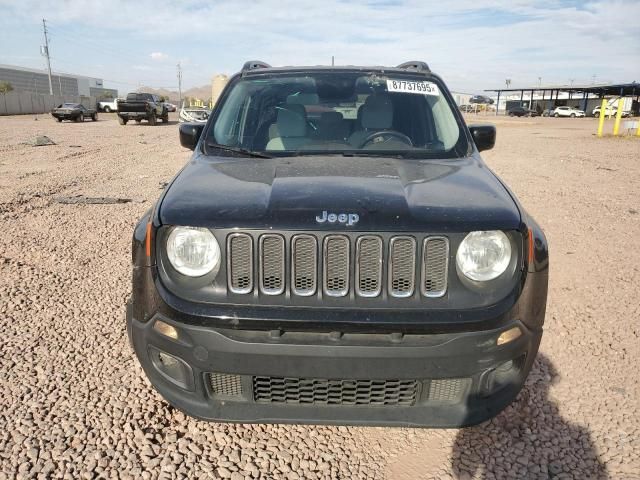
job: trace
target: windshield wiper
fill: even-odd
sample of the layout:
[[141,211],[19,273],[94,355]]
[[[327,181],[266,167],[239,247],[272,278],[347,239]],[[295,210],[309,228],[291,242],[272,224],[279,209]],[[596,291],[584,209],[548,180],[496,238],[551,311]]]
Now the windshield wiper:
[[250,150],[238,147],[233,147],[216,143],[206,143],[207,147],[223,151],[237,154],[250,157],[259,158],[273,158],[271,156]]

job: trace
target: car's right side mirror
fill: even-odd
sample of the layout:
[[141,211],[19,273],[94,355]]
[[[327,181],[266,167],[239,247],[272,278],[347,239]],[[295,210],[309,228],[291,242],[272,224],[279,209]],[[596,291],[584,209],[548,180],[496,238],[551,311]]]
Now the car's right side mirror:
[[478,150],[478,151],[482,151],[491,149],[494,147],[496,138],[496,129],[494,125],[486,124],[480,125],[469,125],[469,129]]
[[195,123],[184,123],[179,126],[179,134],[180,142],[182,146],[191,150],[194,150],[198,142],[204,128],[205,124]]

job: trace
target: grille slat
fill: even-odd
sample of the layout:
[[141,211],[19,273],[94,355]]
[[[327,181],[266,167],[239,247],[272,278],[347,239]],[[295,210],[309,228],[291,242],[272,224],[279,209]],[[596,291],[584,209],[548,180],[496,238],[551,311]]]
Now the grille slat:
[[409,406],[415,403],[418,392],[418,380],[362,380],[340,379],[297,378],[279,377],[253,376],[253,387],[254,401],[264,403],[311,404],[356,406],[361,405],[400,405]]
[[317,242],[314,236],[308,235],[297,235],[292,240],[292,287],[294,294],[301,296],[309,296],[316,293],[317,283]]
[[410,237],[393,237],[390,243],[389,266],[389,294],[394,297],[409,297],[414,293],[415,283],[416,257],[416,243],[414,238]]
[[279,235],[266,234],[260,237],[259,245],[260,271],[260,291],[265,294],[270,295],[278,295],[284,293],[285,283],[285,243],[283,238]]
[[434,298],[441,297],[446,293],[447,287],[448,268],[449,246],[447,238],[443,237],[429,237],[424,240],[423,249],[422,276],[422,291],[423,295]]
[[243,294],[250,293],[253,289],[253,242],[252,237],[246,234],[239,233],[230,235],[229,234],[227,248],[227,264],[228,282],[230,290],[234,293]]
[[363,236],[358,238],[356,256],[357,256],[356,275],[356,291],[359,296],[368,297],[376,297],[381,293],[382,273],[382,260],[383,244],[381,238],[373,236]]
[[332,235],[325,238],[324,249],[324,290],[327,295],[332,296],[339,297],[347,295],[349,288],[350,256],[349,248],[349,241],[348,237],[336,235]]

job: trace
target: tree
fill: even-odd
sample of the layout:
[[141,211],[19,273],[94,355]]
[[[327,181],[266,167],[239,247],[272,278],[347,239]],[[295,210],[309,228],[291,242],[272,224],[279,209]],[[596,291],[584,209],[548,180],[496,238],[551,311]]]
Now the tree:
[[0,93],[5,94],[11,91],[13,91],[13,87],[10,82],[4,81],[0,81]]

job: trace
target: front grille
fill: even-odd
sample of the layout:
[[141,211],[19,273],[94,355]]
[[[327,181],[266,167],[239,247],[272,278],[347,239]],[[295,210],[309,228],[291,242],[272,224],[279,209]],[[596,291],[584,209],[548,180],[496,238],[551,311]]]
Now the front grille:
[[388,405],[409,406],[415,403],[418,393],[418,382],[414,380],[361,380],[301,378],[253,376],[253,393],[255,402],[268,403],[303,404],[368,406],[375,405]]
[[423,294],[428,297],[440,297],[444,295],[446,291],[447,285],[449,246],[448,240],[443,237],[429,237],[424,240],[423,251],[422,274],[422,284]]
[[284,240],[281,236],[268,234],[260,236],[260,287],[262,292],[269,295],[277,295],[283,293],[285,282],[285,244]]
[[383,253],[382,246],[382,239],[374,236],[363,236],[358,239],[356,257],[357,255],[356,276],[356,291],[359,296],[368,297],[375,297],[379,295],[381,291],[382,273],[382,257]]
[[215,395],[236,396],[241,396],[243,392],[242,387],[241,376],[239,375],[219,373],[209,373],[209,379],[212,391]]
[[308,235],[296,235],[292,241],[292,285],[293,291],[296,295],[305,296],[309,296],[316,293],[317,277],[317,243],[315,237]]
[[415,281],[415,268],[416,264],[415,257],[415,239],[411,237],[395,237],[391,239],[390,250],[390,254],[389,293],[395,297],[408,297],[412,295],[414,291]]
[[344,296],[348,293],[349,287],[350,257],[349,252],[349,239],[344,236],[333,235],[325,238],[324,253],[324,290],[327,295],[339,297]]
[[[255,238],[247,233],[232,233],[227,238],[227,280],[229,291],[236,294],[251,294],[257,289],[261,294],[274,296],[282,295],[288,290],[293,297],[313,296],[323,294],[330,297],[345,297],[351,294],[363,298],[377,298],[386,293],[389,297],[404,298],[420,295],[430,298],[443,297],[447,292],[449,269],[449,239],[442,236],[429,236],[416,239],[414,236],[356,235],[351,236],[334,234],[324,235],[300,234],[287,238],[284,234],[266,233]],[[254,241],[258,254],[254,258]]]
[[234,293],[242,294],[251,292],[253,289],[253,241],[251,236],[239,233],[228,236],[227,257],[228,283],[230,290]]

